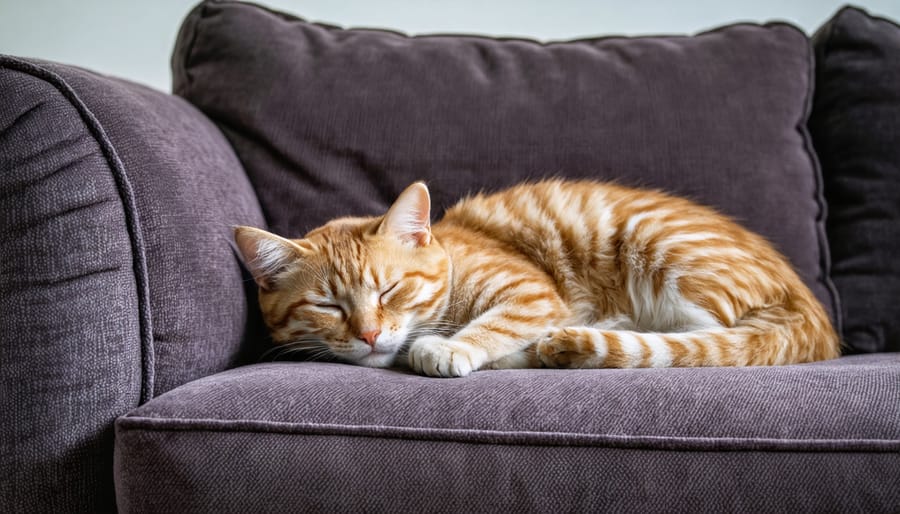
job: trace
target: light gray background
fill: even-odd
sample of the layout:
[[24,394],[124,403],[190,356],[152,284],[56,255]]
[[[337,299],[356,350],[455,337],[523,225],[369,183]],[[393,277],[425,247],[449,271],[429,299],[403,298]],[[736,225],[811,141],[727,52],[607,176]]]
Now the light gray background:
[[[628,35],[690,33],[737,21],[790,21],[811,34],[843,4],[839,1],[819,0],[699,0],[688,2],[664,0],[330,0],[261,0],[265,5],[295,14],[312,21],[321,21],[348,27],[373,27],[394,29],[413,34],[445,32],[529,37],[541,40],[556,40],[610,34]],[[196,2],[186,0],[0,0],[0,53],[55,60],[134,80],[166,91],[170,89],[169,55],[181,20]],[[900,20],[900,0],[867,0],[856,4],[878,15]]]

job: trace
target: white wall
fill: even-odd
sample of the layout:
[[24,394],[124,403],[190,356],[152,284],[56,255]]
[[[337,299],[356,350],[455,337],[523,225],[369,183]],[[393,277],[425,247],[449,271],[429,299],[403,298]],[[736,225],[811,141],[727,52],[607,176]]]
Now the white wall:
[[[411,33],[451,32],[531,37],[545,41],[608,34],[630,34],[690,33],[735,21],[787,20],[811,33],[840,7],[842,1],[820,0],[696,0],[692,2],[677,2],[669,0],[330,0],[258,0],[263,4],[298,15],[306,19],[340,25],[388,28]],[[189,0],[0,0],[0,53],[41,58],[74,64],[144,83],[166,91],[170,89],[169,56],[180,22],[195,2]],[[863,0],[857,4],[878,15],[900,20],[900,0]]]

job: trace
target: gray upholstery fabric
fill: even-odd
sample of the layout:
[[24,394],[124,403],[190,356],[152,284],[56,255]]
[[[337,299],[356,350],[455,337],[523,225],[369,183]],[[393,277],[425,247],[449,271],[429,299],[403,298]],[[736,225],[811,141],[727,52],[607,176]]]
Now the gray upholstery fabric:
[[62,65],[0,56],[0,257],[0,443],[3,475],[0,485],[0,510],[11,512],[99,512],[113,509],[112,457],[113,419],[158,393],[241,362],[253,349],[242,343],[248,311],[243,278],[228,241],[229,224],[263,224],[257,201],[235,156],[217,129],[185,101],[137,85]]
[[[282,513],[286,512],[449,513],[523,513],[598,512],[669,513],[673,512],[788,513],[850,512],[891,513],[899,500],[895,491],[884,477],[875,487],[867,477],[872,473],[882,477],[899,472],[896,453],[822,453],[751,451],[683,452],[591,446],[508,445],[309,434],[302,437],[285,433],[161,431],[123,434],[132,445],[127,457],[134,468],[120,497],[123,513]],[[163,476],[163,469],[177,470],[176,476]],[[240,469],[232,465],[236,457],[245,463]],[[247,471],[265,468],[266,476]],[[138,487],[137,480],[147,479],[146,487]]]
[[103,132],[60,78],[22,62],[0,57],[0,158],[0,376],[3,382],[0,397],[0,469],[0,504],[6,512],[83,512],[111,510],[114,506],[112,483],[112,421],[140,403],[142,383],[142,284],[134,272],[142,267],[139,241],[135,240],[130,186],[103,142]]
[[554,370],[486,371],[458,380],[425,378],[402,372],[323,363],[274,363],[243,367],[191,383],[159,397],[117,421],[116,474],[120,504],[126,512],[166,512],[180,507],[199,512],[336,510],[468,512],[606,510],[689,512],[693,511],[790,512],[852,511],[887,512],[900,503],[900,490],[893,486],[900,467],[900,354],[845,357],[835,361],[785,367],[562,371]]
[[261,328],[250,327],[253,338],[243,347],[248,321],[245,281],[231,245],[233,225],[265,225],[256,197],[239,161],[217,128],[185,100],[124,81],[108,78],[75,68],[46,63],[45,67],[60,74],[75,90],[105,130],[111,145],[115,148],[133,188],[145,249],[150,311],[152,315],[152,342],[154,366],[145,373],[145,381],[151,381],[154,396],[181,384],[255,358],[253,343],[260,343]]
[[546,44],[520,39],[505,40],[468,36],[411,37],[383,30],[347,30],[311,23],[254,5],[228,1],[202,3],[185,21],[173,55],[174,91],[202,109],[228,136],[255,187],[272,230],[295,237],[336,216],[382,213],[408,183],[424,178],[431,187],[435,216],[463,195],[548,176],[603,179],[665,189],[716,207],[770,239],[791,261],[839,326],[837,298],[830,282],[820,175],[806,128],[812,89],[812,54],[805,34],[786,24],[728,26],[691,37],[598,38]]
[[900,351],[900,167],[900,25],[847,6],[816,32],[813,40],[817,58],[817,77],[814,110],[809,123],[822,164],[829,210],[827,228],[833,262],[832,277],[842,297],[843,339],[848,346],[857,352]]

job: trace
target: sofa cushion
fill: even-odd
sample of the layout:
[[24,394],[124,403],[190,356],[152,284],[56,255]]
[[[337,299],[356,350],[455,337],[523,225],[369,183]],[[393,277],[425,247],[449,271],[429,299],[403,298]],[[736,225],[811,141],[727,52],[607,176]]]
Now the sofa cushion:
[[[103,129],[134,191],[134,208],[140,225],[146,273],[151,334],[144,378],[147,397],[157,395],[186,382],[244,363],[257,357],[258,330],[247,300],[247,276],[243,276],[232,246],[232,226],[242,224],[264,224],[258,201],[241,165],[219,130],[194,107],[182,99],[135,84],[68,66],[51,63],[39,63],[49,71],[58,73],[76,93]],[[249,328],[253,340],[244,337]]]
[[4,512],[108,512],[115,508],[112,474],[112,420],[153,396],[188,381],[240,363],[250,352],[243,336],[249,314],[245,282],[229,244],[230,224],[263,223],[257,200],[235,156],[217,128],[185,100],[131,83],[61,64],[0,56],[0,265],[0,470],[0,503]]
[[529,40],[460,36],[413,37],[381,30],[346,30],[306,21],[254,5],[228,1],[202,3],[186,18],[173,55],[174,91],[191,101],[221,127],[248,171],[271,229],[286,236],[297,236],[335,216],[381,213],[404,187],[418,178],[430,182],[436,213],[466,194],[548,176],[604,179],[665,189],[713,205],[769,239],[790,258],[803,279],[833,315],[838,307],[828,276],[820,179],[805,127],[811,96],[812,60],[808,40],[799,29],[783,24],[728,26],[691,37],[599,38],[544,44]]
[[833,511],[882,512],[900,503],[900,490],[893,486],[900,469],[900,353],[847,357],[815,364],[778,367],[612,370],[517,370],[477,372],[465,379],[434,379],[397,371],[324,363],[270,363],[243,367],[190,383],[159,397],[116,421],[116,476],[120,507],[148,512],[207,512],[274,511],[494,512],[705,511]]
[[857,8],[848,7],[841,10],[814,35],[817,64],[815,103],[809,125],[822,166],[829,209],[827,227],[833,265],[832,276],[842,298],[844,341],[857,352],[900,351],[900,176],[900,26],[890,21],[872,16]]
[[146,317],[141,240],[132,237],[135,226],[132,191],[119,166],[111,160],[102,130],[59,77],[27,62],[0,56],[0,180],[0,409],[0,504],[6,512],[105,512],[115,508],[111,471],[113,420],[139,404],[142,395],[143,325]]

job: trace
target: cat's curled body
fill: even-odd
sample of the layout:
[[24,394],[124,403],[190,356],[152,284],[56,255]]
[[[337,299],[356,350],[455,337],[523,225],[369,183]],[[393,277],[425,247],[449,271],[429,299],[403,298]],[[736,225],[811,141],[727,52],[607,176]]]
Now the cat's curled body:
[[383,217],[337,219],[297,240],[287,240],[257,229],[237,227],[235,237],[244,259],[260,286],[260,305],[275,342],[322,349],[346,361],[374,367],[408,363],[415,371],[433,376],[463,376],[482,368],[551,367],[572,368],[775,365],[830,359],[839,355],[839,340],[824,310],[785,259],[768,242],[711,209],[663,193],[600,183],[553,180],[517,186],[497,194],[470,196],[449,209],[440,221],[430,226],[430,198],[424,183],[411,184]]

